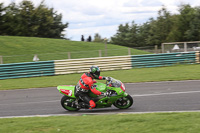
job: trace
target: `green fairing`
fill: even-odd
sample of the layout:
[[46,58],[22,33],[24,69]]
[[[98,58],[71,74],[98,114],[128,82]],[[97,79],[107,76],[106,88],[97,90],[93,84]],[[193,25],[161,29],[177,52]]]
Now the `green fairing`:
[[[124,90],[123,92],[121,88],[111,87],[106,86],[106,84],[102,83],[95,83],[94,85],[98,86],[96,88],[96,89],[101,92],[106,92],[108,90],[112,90],[116,91],[118,95],[123,95],[124,94]],[[97,97],[97,95],[96,95],[91,92],[89,94],[90,97]]]
[[[98,108],[110,107],[117,99],[118,99],[127,95],[124,95],[124,90],[123,92],[121,88],[111,87],[106,86],[106,84],[100,83],[96,83],[93,85],[97,85],[96,89],[102,92],[106,92],[108,90],[113,90],[117,92],[117,95],[115,96],[109,97],[105,97],[101,99],[97,102],[96,101],[97,107]],[[90,91],[90,96],[93,97],[97,97],[96,95],[91,92]]]
[[[100,83],[95,83],[93,84],[97,86],[96,89],[101,92],[106,92],[107,88],[106,90],[106,84]],[[90,91],[89,94],[90,97],[99,97]]]
[[[63,94],[69,97],[76,98],[74,92],[75,94],[75,86],[69,85],[70,86],[66,85],[61,85],[57,87],[57,88],[61,94]],[[72,96],[67,95],[62,92],[61,89],[66,90],[71,90],[72,92]]]

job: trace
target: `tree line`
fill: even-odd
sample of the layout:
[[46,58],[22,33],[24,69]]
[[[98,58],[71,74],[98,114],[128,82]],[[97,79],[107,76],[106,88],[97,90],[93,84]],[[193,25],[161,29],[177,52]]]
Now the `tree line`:
[[10,3],[8,6],[4,6],[4,3],[0,3],[0,35],[21,36],[35,37],[56,38],[65,38],[63,33],[64,29],[68,27],[68,23],[62,23],[62,14],[58,14],[57,11],[54,11],[54,8],[50,8],[45,5],[43,0],[38,6],[34,6],[34,4],[29,0],[23,0],[23,1],[18,4],[18,5],[14,2]]
[[152,18],[151,17],[148,21],[141,25],[136,24],[133,20],[131,24],[128,23],[119,25],[117,32],[112,38],[111,36],[111,43],[132,47],[151,46],[157,45],[159,46],[164,42],[176,42],[195,41],[199,41],[200,39],[200,7],[191,7],[191,5],[187,4],[183,4],[179,6],[177,14],[171,14],[164,5],[161,10],[158,11],[158,15],[156,19]]

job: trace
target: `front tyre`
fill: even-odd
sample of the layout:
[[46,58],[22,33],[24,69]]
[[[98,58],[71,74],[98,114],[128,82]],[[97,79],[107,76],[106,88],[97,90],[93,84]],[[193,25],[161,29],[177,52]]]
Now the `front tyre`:
[[61,99],[61,104],[63,108],[69,111],[77,111],[80,109],[78,108],[70,106],[72,105],[72,103],[76,100],[74,99],[64,95]]
[[132,106],[133,102],[133,100],[131,96],[129,94],[128,96],[120,98],[113,103],[114,106],[120,109],[126,109]]

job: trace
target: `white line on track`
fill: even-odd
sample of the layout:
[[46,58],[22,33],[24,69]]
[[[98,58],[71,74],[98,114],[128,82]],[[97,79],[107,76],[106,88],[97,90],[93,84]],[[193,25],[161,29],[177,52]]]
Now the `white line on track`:
[[191,110],[189,111],[160,111],[144,112],[122,112],[116,113],[112,112],[102,113],[82,113],[66,114],[55,114],[39,115],[33,115],[17,116],[6,116],[0,117],[0,119],[3,118],[20,118],[35,117],[43,117],[58,116],[73,116],[88,115],[105,115],[116,114],[118,115],[123,114],[121,115],[126,114],[141,114],[156,113],[177,113],[192,112],[200,112],[200,110]]
[[61,100],[53,100],[51,101],[46,101],[32,102],[28,102],[16,103],[12,103],[4,104],[0,104],[0,106],[3,105],[10,105],[17,104],[15,105],[22,104],[34,104],[45,103],[58,102]]
[[126,84],[151,84],[160,83],[158,84],[167,83],[180,83],[185,82],[183,83],[188,82],[200,82],[200,80],[181,80],[179,81],[154,81],[150,82],[152,81],[148,82],[142,82],[128,83],[123,83]]
[[200,93],[200,91],[186,91],[184,92],[174,92],[164,93],[160,93],[148,94],[134,95],[130,95],[133,97],[140,97],[151,96],[155,96],[168,95],[182,94],[189,94],[196,93]]

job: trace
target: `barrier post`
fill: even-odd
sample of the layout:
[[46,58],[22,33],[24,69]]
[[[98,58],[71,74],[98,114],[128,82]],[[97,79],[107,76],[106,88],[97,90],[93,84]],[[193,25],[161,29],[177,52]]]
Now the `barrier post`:
[[107,57],[107,38],[104,38],[105,44],[105,57]]
[[161,44],[162,52],[163,54],[164,52],[164,43]]
[[99,57],[102,57],[102,53],[100,49],[99,52]]
[[196,63],[200,63],[200,51],[196,51]]
[[0,64],[3,64],[3,56],[0,56]]
[[68,54],[68,59],[71,59],[71,55],[69,51]]
[[187,44],[188,43],[184,42],[184,52],[187,52]]
[[158,54],[158,45],[155,45],[155,53]]
[[131,50],[132,49],[128,48],[128,55],[131,55]]

